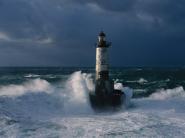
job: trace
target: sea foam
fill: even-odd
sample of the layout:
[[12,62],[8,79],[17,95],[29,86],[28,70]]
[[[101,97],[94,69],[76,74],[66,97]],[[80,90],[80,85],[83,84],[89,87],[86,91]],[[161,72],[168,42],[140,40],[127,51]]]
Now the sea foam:
[[18,85],[13,84],[5,86],[1,86],[0,89],[0,96],[6,96],[11,97],[15,96],[14,97],[23,95],[27,93],[32,93],[43,92],[50,93],[51,91],[51,87],[50,83],[45,80],[41,79],[37,78],[39,79],[36,79],[30,80],[22,84]]
[[180,87],[177,87],[173,89],[165,89],[167,90],[163,89],[159,90],[151,95],[150,96],[151,99],[163,100],[177,97],[185,97],[185,92],[182,86],[178,86]]
[[[43,79],[31,79],[21,84],[13,84],[0,87],[0,137],[4,138],[9,137],[27,137],[31,138],[36,137],[40,138],[57,137],[185,137],[185,124],[184,109],[185,105],[184,94],[184,90],[182,86],[172,89],[161,89],[150,96],[146,98],[131,99],[131,102],[136,105],[128,110],[127,109],[114,113],[111,112],[100,114],[93,113],[90,107],[88,99],[88,91],[94,90],[94,83],[91,74],[85,74],[79,71],[71,74],[65,82],[55,84]],[[121,83],[115,83],[114,88],[124,91],[127,96],[131,98],[131,92],[127,92],[129,88],[124,87]]]
[[67,81],[63,92],[65,93],[65,112],[82,113],[87,113],[91,112],[91,108],[90,106],[89,99],[88,95],[89,91],[94,89],[94,86],[92,80],[91,80],[89,75],[86,74],[82,74],[81,71],[79,71],[72,74]]

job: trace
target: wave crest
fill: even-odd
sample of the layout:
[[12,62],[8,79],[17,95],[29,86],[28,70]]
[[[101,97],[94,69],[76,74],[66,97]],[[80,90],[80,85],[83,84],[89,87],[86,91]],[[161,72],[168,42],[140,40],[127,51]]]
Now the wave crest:
[[88,92],[94,88],[94,85],[91,78],[90,74],[82,74],[81,71],[79,71],[74,73],[73,73],[68,80],[66,84],[66,86],[64,90],[66,98],[65,99],[65,105],[64,107],[66,112],[73,112],[78,113],[76,112],[85,113],[91,111],[90,105],[89,102]]
[[20,85],[16,85],[12,84],[7,86],[1,86],[0,89],[0,96],[5,96],[10,97],[15,96],[13,97],[18,96],[20,96],[25,94],[28,93],[45,92],[49,93],[51,92],[51,88],[50,83],[45,80],[38,78],[39,79],[29,80],[29,81],[24,83]]
[[173,89],[169,89],[163,90],[165,89],[160,90],[155,93],[151,94],[150,97],[152,99],[159,100],[163,100],[175,97],[185,97],[185,92],[183,87],[182,86],[178,86],[180,87],[177,87]]

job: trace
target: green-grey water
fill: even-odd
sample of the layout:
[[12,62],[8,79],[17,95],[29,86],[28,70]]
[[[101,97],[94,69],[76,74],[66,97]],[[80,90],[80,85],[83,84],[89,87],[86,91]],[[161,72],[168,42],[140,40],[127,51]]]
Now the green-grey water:
[[133,91],[133,98],[127,97],[128,103],[118,110],[111,110],[107,112],[96,112],[90,107],[88,96],[88,91],[93,90],[95,73],[94,68],[70,67],[14,67],[2,67],[0,70],[0,138],[52,138],[75,137],[111,137],[168,137],[184,137],[185,135],[184,128],[185,130],[185,93],[184,89],[185,85],[185,68],[110,68],[110,76],[114,81],[115,85],[123,86],[123,91],[125,92],[129,89]]

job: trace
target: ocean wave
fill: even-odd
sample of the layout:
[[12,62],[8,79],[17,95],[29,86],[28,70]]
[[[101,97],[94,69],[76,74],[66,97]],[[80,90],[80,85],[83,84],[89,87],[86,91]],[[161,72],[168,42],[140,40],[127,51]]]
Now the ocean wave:
[[28,74],[23,77],[28,78],[35,78],[40,77],[40,75],[34,74]]
[[129,83],[136,83],[143,84],[148,82],[146,79],[142,78],[138,79],[140,80],[136,80],[130,81],[129,80],[125,82]]
[[[15,85],[16,84],[12,84],[5,86],[0,86],[0,101],[3,105],[0,109],[16,116],[23,115],[24,117],[39,118],[49,118],[55,115],[59,115],[72,114],[70,115],[79,114],[92,114],[93,112],[90,105],[89,96],[89,92],[94,91],[95,87],[91,74],[83,73],[81,71],[77,71],[70,75],[66,81],[55,85],[45,80],[40,78],[28,80],[24,83]],[[115,83],[115,89],[119,89],[123,91],[126,96],[126,104],[129,105],[130,100],[132,96],[132,91],[129,87],[125,87],[120,83]],[[44,113],[46,115],[43,117]]]
[[146,93],[147,91],[147,89],[134,89],[134,92],[138,93],[136,92],[142,93],[142,92]]
[[64,94],[65,96],[65,104],[66,106],[64,108],[66,113],[68,112],[79,113],[77,112],[83,113],[87,113],[91,112],[91,108],[89,103],[88,92],[94,89],[94,85],[91,79],[91,75],[86,74],[82,74],[81,71],[79,71],[72,74],[67,81],[63,92],[62,95]]
[[39,79],[30,80],[20,85],[16,85],[12,84],[7,86],[1,86],[0,89],[0,96],[6,96],[10,97],[14,96],[14,97],[23,95],[27,93],[31,93],[44,92],[50,93],[51,91],[51,87],[50,83],[45,80],[38,78]]
[[113,79],[114,83],[124,82],[123,81],[123,79]]
[[143,84],[143,83],[147,83],[148,81],[146,79],[142,78],[141,77],[138,81],[138,83]]
[[[185,110],[184,90],[182,86],[177,87],[173,89],[162,89],[146,98],[131,99],[131,103],[135,104],[135,107],[125,110],[125,109],[115,113],[108,113],[96,114],[91,110],[88,99],[88,92],[94,90],[94,83],[91,74],[82,73],[81,70],[70,75],[65,82],[58,84],[62,86],[57,86],[43,79],[32,79],[18,85],[9,85],[0,87],[0,137],[31,137],[29,138],[37,137],[41,138],[56,137],[185,137],[184,129],[185,127],[184,108]],[[115,83],[114,88],[124,91],[131,98],[131,92],[128,92],[130,88],[124,86],[120,83]]]
[[[89,103],[88,92],[94,90],[94,86],[93,81],[91,78],[91,74],[87,74],[79,72],[75,72],[69,76],[69,77],[66,81],[56,85],[51,83],[45,80],[40,78],[28,80],[24,83],[15,85],[16,84],[12,84],[5,86],[0,86],[0,115],[5,114],[8,116],[15,118],[22,118],[20,119],[29,118],[35,120],[50,119],[57,116],[61,116],[79,114],[92,114],[91,107]],[[63,85],[61,87],[57,85]]]
[[180,87],[177,87],[173,89],[165,89],[167,90],[163,89],[159,90],[156,92],[152,94],[151,94],[149,98],[153,99],[162,100],[163,100],[176,97],[185,97],[185,92],[183,87],[182,86],[178,86]]

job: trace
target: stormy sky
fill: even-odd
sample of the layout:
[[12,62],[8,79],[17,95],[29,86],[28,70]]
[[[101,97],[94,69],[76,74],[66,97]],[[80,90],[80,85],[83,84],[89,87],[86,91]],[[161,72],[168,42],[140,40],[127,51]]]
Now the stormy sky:
[[107,35],[107,40],[112,42],[112,46],[110,49],[110,61],[112,66],[185,66],[185,0],[0,0],[0,66],[94,66],[95,62],[95,44],[97,40],[97,35],[103,29]]

